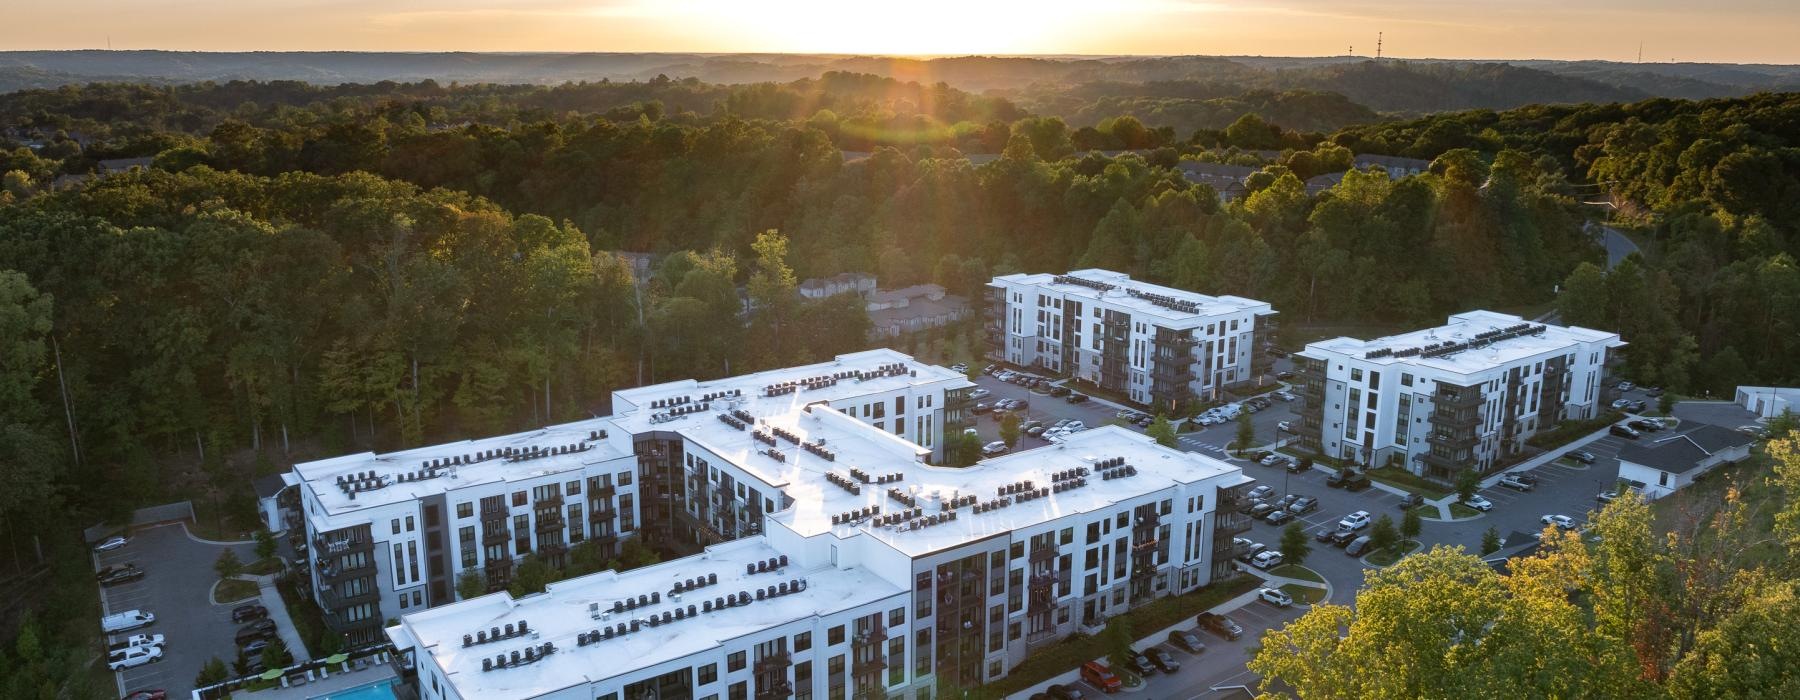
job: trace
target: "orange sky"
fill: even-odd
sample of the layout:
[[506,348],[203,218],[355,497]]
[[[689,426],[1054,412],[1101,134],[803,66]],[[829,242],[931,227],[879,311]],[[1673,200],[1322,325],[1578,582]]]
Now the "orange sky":
[[1374,53],[1376,32],[1385,32],[1385,55],[1399,57],[1636,60],[1640,41],[1647,61],[1800,63],[1800,0],[1620,0],[1479,2],[1472,0],[1034,0],[451,0],[25,0],[9,6],[0,25],[0,49],[102,48],[187,50],[586,51],[865,53],[924,55],[963,54],[1236,54],[1305,56]]

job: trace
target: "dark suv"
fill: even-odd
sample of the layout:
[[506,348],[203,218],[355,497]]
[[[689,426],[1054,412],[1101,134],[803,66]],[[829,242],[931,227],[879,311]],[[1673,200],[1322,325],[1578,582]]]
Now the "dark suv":
[[1403,511],[1422,505],[1424,501],[1423,497],[1419,494],[1415,493],[1408,493],[1402,499],[1399,504],[1399,509]]
[[1243,633],[1243,628],[1226,616],[1208,612],[1197,615],[1196,621],[1202,628],[1219,635],[1229,640],[1237,640]]

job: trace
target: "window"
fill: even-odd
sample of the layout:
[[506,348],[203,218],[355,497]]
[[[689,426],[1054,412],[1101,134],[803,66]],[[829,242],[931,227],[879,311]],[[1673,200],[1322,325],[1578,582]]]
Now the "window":
[[632,472],[627,471],[617,473],[616,484],[621,487],[632,485]]
[[472,516],[473,508],[473,504],[469,502],[464,502],[457,504],[457,518],[468,518]]
[[1363,371],[1359,368],[1353,368],[1350,373],[1351,381],[1359,382],[1363,380]]
[[581,482],[578,480],[571,480],[565,486],[565,492],[569,495],[579,495],[581,492]]
[[891,609],[888,615],[888,627],[897,627],[905,624],[905,607]]
[[1010,558],[1017,559],[1024,557],[1024,542],[1015,542],[1011,544],[1010,551]]
[[729,700],[747,700],[747,682],[743,681],[739,681],[730,685],[728,696]]
[[810,650],[812,646],[811,632],[803,632],[798,634],[794,638],[794,648],[796,652],[801,652]]
[[515,507],[525,506],[527,502],[527,495],[525,491],[518,491],[513,493],[512,500],[512,505]]
[[400,534],[401,530],[400,519],[397,518],[392,520],[392,534]]
[[834,646],[844,643],[845,627],[841,625],[829,628],[828,635],[828,645]]
[[716,663],[712,663],[701,666],[698,673],[698,683],[704,685],[716,682],[718,676]]
[[737,651],[728,655],[727,666],[728,672],[734,672],[744,670],[746,663],[746,652],[742,651]]
[[405,517],[406,525],[406,531],[411,532],[415,531],[415,517],[410,515]]

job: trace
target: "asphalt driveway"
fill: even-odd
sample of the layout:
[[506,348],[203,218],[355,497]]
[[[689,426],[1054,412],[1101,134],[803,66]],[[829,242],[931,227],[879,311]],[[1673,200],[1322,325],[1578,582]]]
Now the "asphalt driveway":
[[171,524],[137,530],[123,548],[95,554],[95,568],[134,562],[146,572],[145,577],[133,582],[100,589],[104,615],[138,608],[153,613],[157,620],[150,626],[107,637],[110,644],[134,633],[164,634],[166,640],[163,661],[117,672],[120,695],[141,689],[165,689],[171,698],[190,695],[194,679],[205,662],[215,656],[229,663],[236,657],[235,633],[238,627],[230,621],[230,605],[212,605],[211,592],[217,577],[212,566],[221,552],[229,546],[246,563],[256,560],[254,543],[208,543],[191,538],[181,524]]

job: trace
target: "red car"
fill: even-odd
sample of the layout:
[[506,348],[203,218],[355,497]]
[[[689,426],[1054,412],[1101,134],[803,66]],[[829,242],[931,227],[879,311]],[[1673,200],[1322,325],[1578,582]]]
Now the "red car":
[[166,700],[166,692],[161,689],[156,689],[152,690],[140,690],[134,691],[122,698],[122,700]]
[[1097,662],[1090,661],[1082,665],[1080,669],[1080,676],[1084,680],[1107,693],[1118,692],[1122,687],[1122,681],[1108,667]]

